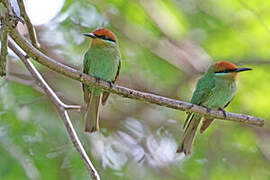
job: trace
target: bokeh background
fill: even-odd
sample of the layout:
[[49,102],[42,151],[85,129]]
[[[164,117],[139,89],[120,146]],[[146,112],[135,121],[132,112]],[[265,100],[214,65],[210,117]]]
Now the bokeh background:
[[[270,1],[252,0],[157,0],[153,1],[125,0],[61,0],[55,1],[29,0],[25,3],[27,11],[36,28],[43,52],[59,61],[81,70],[83,56],[89,45],[89,41],[82,34],[106,26],[118,36],[122,58],[122,67],[118,84],[123,86],[180,100],[189,101],[197,80],[211,63],[220,60],[226,60],[255,70],[239,75],[239,91],[227,110],[232,112],[243,113],[264,118],[266,123],[262,128],[233,122],[218,120],[203,134],[198,134],[193,150],[192,156],[186,158],[174,152],[184,133],[182,128],[186,113],[114,95],[110,96],[108,103],[101,111],[101,131],[90,135],[82,132],[84,110],[70,112],[73,124],[103,180],[121,179],[125,180],[150,179],[160,180],[164,179],[219,180],[242,179],[263,180],[270,179],[270,61]],[[8,75],[6,79],[0,78],[0,180],[29,179],[89,179],[90,177],[80,157],[72,145],[63,123],[53,105],[37,86],[21,62],[10,53],[8,64]],[[53,72],[45,67],[35,63],[38,68],[48,82],[62,99],[69,104],[83,104],[81,87],[79,83]],[[19,25],[18,30],[27,37],[27,31],[23,25]]]

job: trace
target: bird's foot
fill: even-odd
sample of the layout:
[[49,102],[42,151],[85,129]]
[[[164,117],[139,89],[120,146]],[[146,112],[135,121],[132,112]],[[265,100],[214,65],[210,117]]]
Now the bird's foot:
[[97,77],[95,77],[95,80],[98,84],[100,82],[101,78]]
[[211,110],[212,109],[206,106],[202,105],[203,107],[207,109],[207,113],[209,113]]
[[224,118],[226,118],[227,117],[226,112],[223,108],[219,108],[218,110],[222,111]]
[[106,81],[109,83],[109,87],[112,88],[113,86],[113,82],[109,81]]

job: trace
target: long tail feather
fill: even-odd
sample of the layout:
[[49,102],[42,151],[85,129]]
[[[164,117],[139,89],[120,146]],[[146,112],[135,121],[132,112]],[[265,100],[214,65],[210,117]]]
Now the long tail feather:
[[85,114],[84,121],[84,131],[87,132],[94,132],[99,130],[99,107],[101,99],[101,95],[96,95],[95,93],[91,93],[90,98],[90,100],[88,104],[87,110]]
[[[183,128],[184,129],[186,129],[186,126],[189,121],[190,123],[189,119],[190,121],[190,116],[192,120],[193,116],[195,115],[191,113],[188,113],[188,115],[184,123]],[[192,115],[192,118],[191,116]]]
[[197,130],[202,116],[197,114],[195,114],[191,116],[191,118],[189,114],[187,118],[190,118],[190,119],[185,130],[182,142],[180,144],[177,150],[177,154],[178,153],[184,152],[186,156],[187,155],[191,154],[192,147],[196,133]]
[[203,133],[210,125],[214,120],[214,118],[204,118],[204,119],[200,128],[200,133]]

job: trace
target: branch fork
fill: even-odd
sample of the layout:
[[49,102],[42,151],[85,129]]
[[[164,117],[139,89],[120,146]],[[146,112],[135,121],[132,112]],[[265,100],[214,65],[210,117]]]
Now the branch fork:
[[[86,153],[72,124],[67,110],[78,109],[82,107],[75,105],[68,105],[62,102],[60,99],[50,87],[32,63],[28,58],[29,57],[33,58],[34,60],[54,71],[64,75],[70,78],[81,82],[88,85],[94,86],[123,97],[134,99],[178,110],[197,113],[219,119],[233,121],[260,126],[263,126],[265,120],[244,114],[239,114],[217,110],[215,110],[189,103],[160,96],[135,90],[109,83],[100,79],[90,76],[57,61],[47,56],[40,51],[35,30],[28,17],[22,0],[18,0],[18,4],[23,18],[26,23],[30,37],[31,43],[30,43],[17,32],[16,28],[16,23],[9,22],[5,24],[4,38],[1,39],[2,43],[1,56],[1,68],[2,66],[2,59],[6,59],[7,51],[7,44],[22,61],[37,83],[55,105],[64,123],[74,146],[83,160],[91,176],[95,180],[99,180],[100,178],[91,161]],[[14,18],[9,15],[13,13],[8,0],[2,0],[8,12],[9,17]],[[9,41],[7,37],[9,35],[14,41],[26,54],[25,54],[18,49],[13,42]]]
[[9,41],[8,44],[9,46],[13,51],[22,61],[35,80],[38,85],[40,86],[54,104],[56,107],[60,115],[63,120],[69,135],[76,149],[81,156],[83,160],[93,179],[98,180],[100,179],[98,174],[88,156],[82,145],[76,132],[73,126],[68,113],[67,110],[72,109],[79,109],[82,107],[75,105],[67,105],[61,101],[58,97],[43,78],[41,75],[29,59],[27,59],[25,55],[18,49],[16,47],[13,43]]

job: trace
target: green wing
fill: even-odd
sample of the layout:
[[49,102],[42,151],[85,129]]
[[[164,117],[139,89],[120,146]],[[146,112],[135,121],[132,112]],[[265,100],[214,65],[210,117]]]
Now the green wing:
[[[102,96],[102,105],[106,105],[105,104],[110,94],[109,92],[104,92]],[[118,78],[120,72],[121,64],[121,60],[119,60],[119,63],[117,73],[115,78],[113,82],[112,80],[112,83],[116,83],[115,82]]]
[[[89,56],[88,52],[87,52],[84,57],[83,64],[83,73],[88,74],[89,72],[89,61],[91,60],[90,57],[92,56]],[[82,87],[84,94],[84,100],[87,104],[89,102],[90,98],[90,92],[88,86],[82,83]]]
[[[97,50],[95,49],[90,49],[92,50],[88,50],[84,57],[83,66],[83,72],[87,74],[89,74],[91,70],[91,67],[89,66],[93,65],[93,64],[96,59],[93,59],[92,56],[94,50]],[[82,88],[84,93],[84,101],[88,103],[90,99],[90,93],[89,89],[87,85],[82,84]],[[118,59],[117,60],[118,64],[118,69],[115,76],[111,82],[113,83],[117,80],[119,73],[121,64],[120,55],[115,57],[120,58]],[[109,93],[107,92],[103,92],[102,99],[102,104],[104,105],[106,102],[109,96]],[[116,58],[112,55],[113,56],[108,56],[102,52],[98,52],[102,56],[100,57],[101,59],[108,58]]]
[[[208,100],[209,96],[210,97],[215,86],[215,81],[213,77],[210,77],[206,75],[199,80],[196,86],[196,88],[194,92],[190,102],[193,104],[200,105],[201,105]],[[187,128],[189,124],[188,122],[189,122],[193,119],[194,115],[193,113],[188,113],[188,115],[184,123],[184,130],[186,126]]]
[[205,76],[198,81],[197,85],[190,102],[193,104],[201,105],[208,100],[208,99],[211,95],[213,88],[214,90],[215,84],[215,79],[213,77]]

